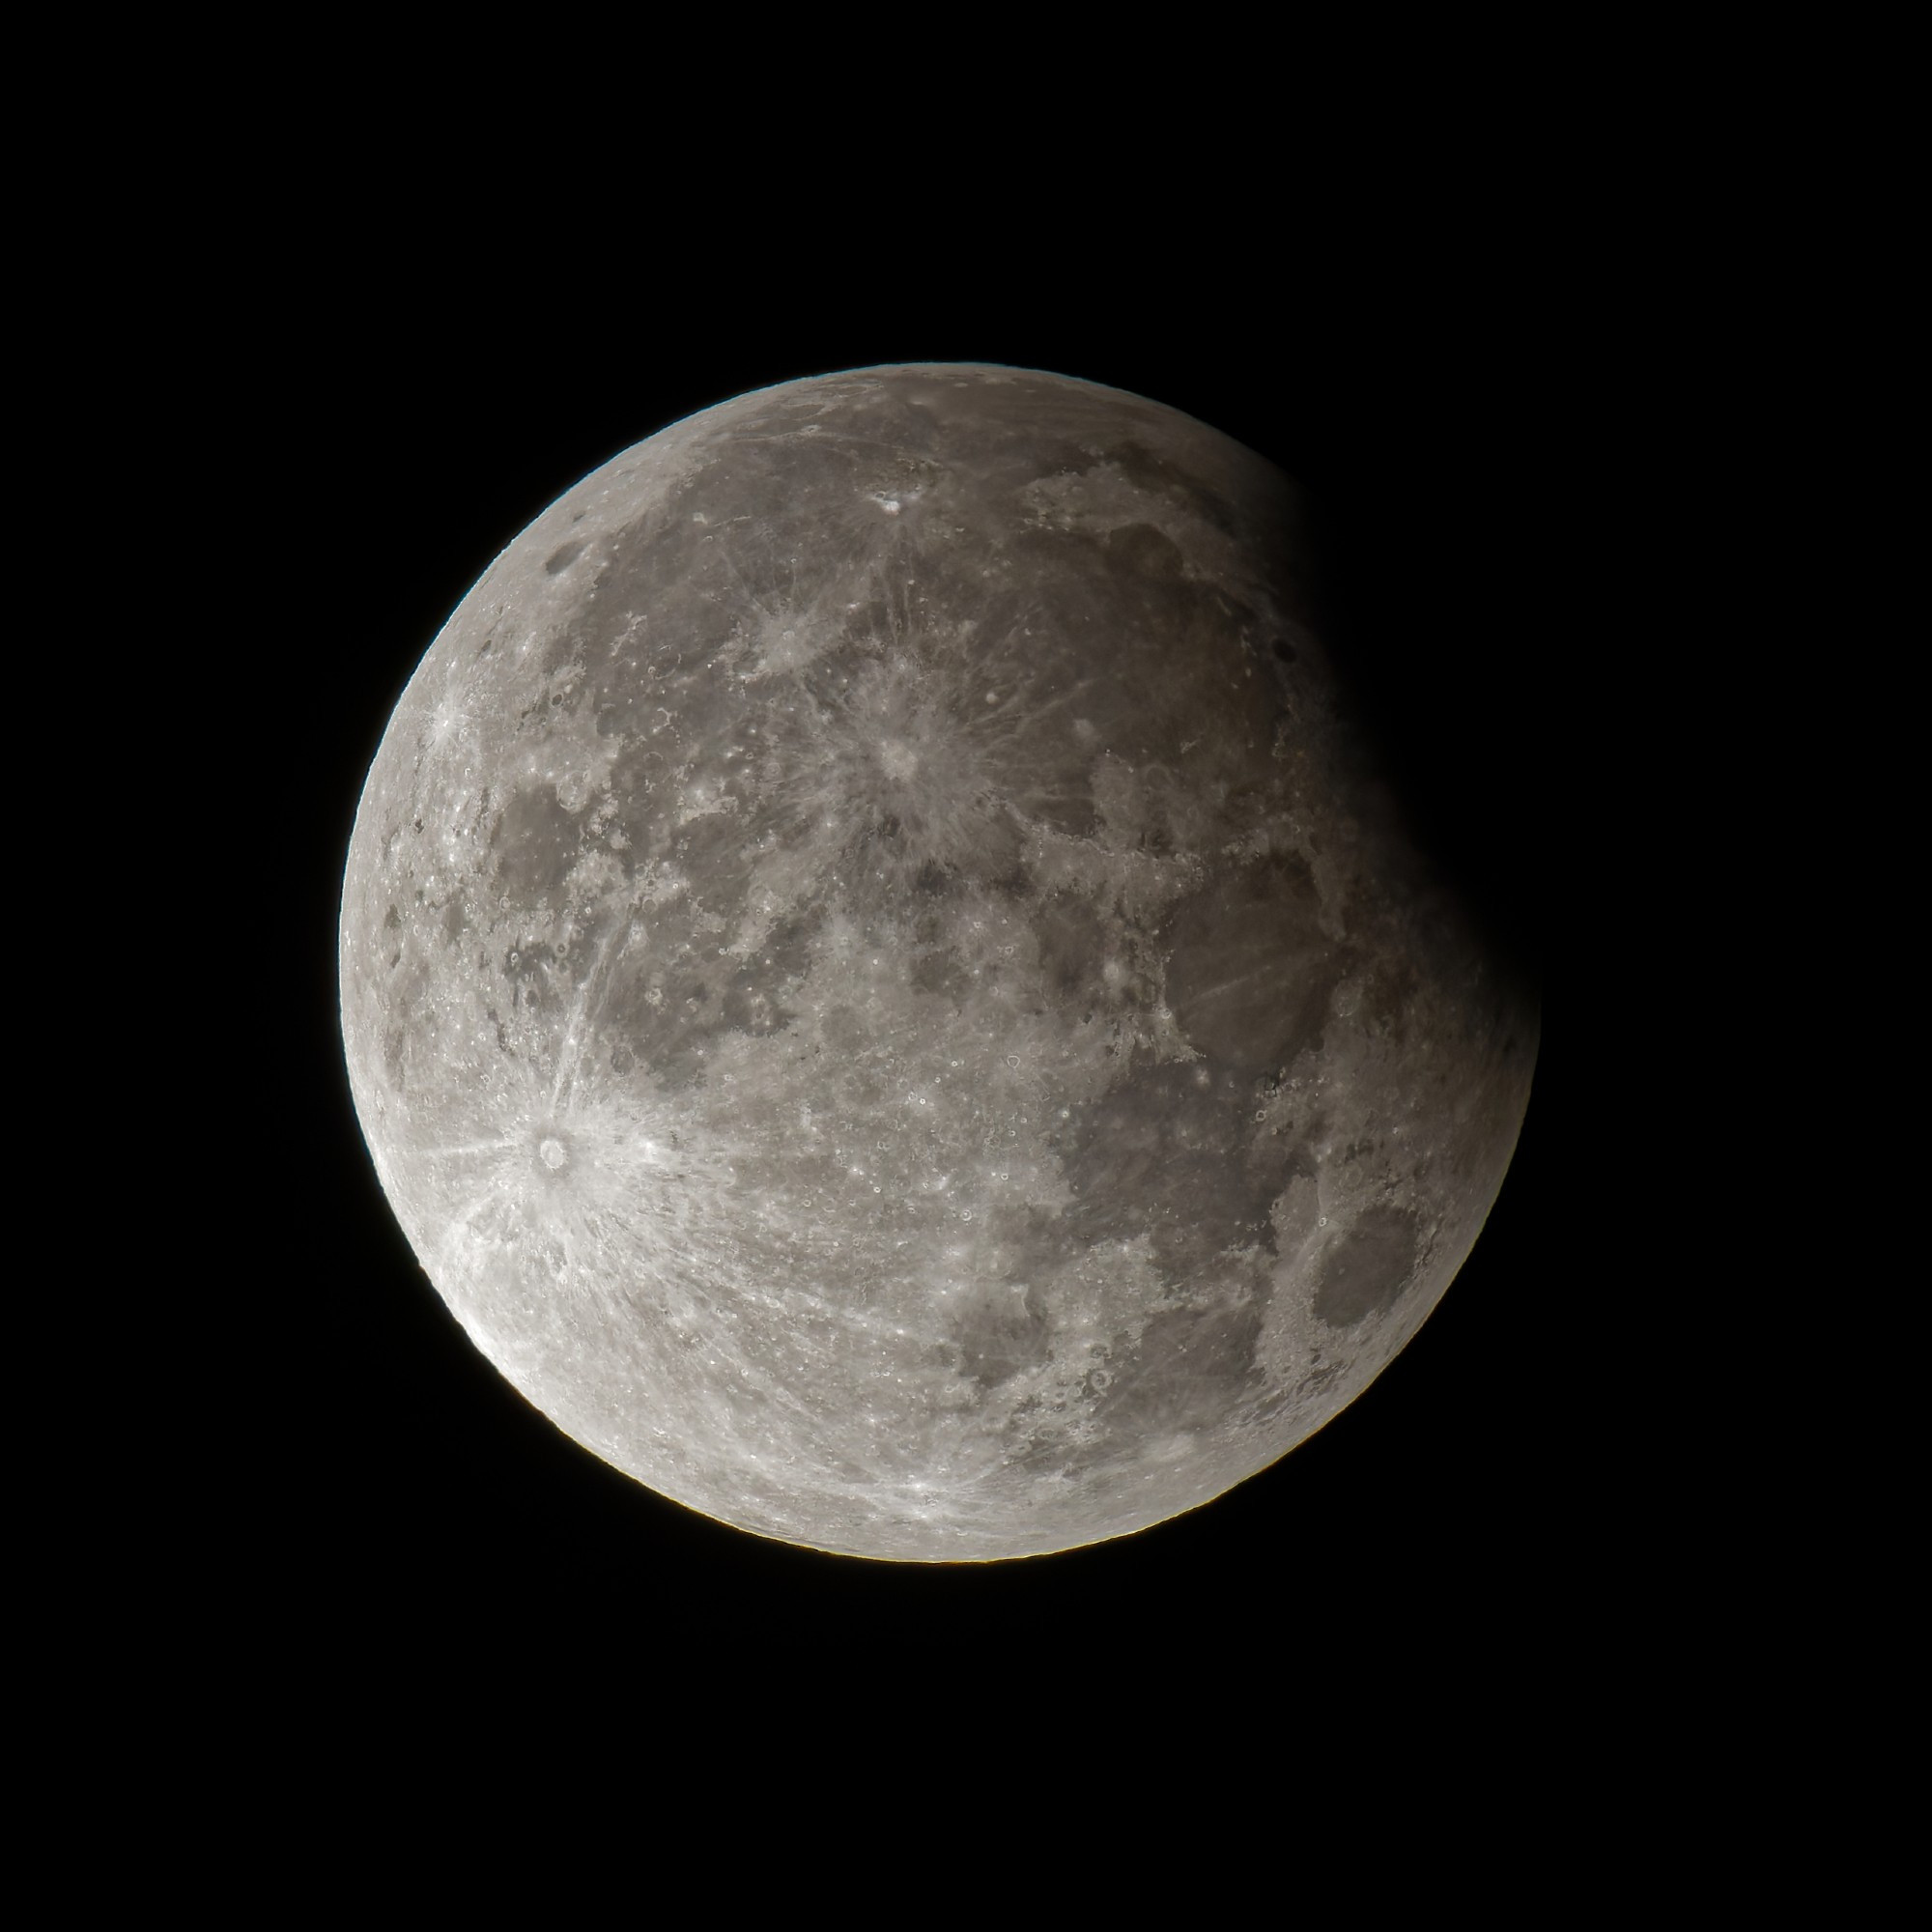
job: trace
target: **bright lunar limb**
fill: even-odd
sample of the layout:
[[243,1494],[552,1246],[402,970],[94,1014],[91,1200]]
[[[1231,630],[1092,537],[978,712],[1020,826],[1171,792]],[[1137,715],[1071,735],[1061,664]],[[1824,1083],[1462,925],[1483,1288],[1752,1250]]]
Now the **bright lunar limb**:
[[1119,390],[1012,368],[946,364],[864,369],[753,392],[673,425],[585,477],[500,554],[439,635],[399,702],[366,782],[349,853],[340,931],[341,1016],[354,1096],[383,1186],[430,1278],[486,1356],[566,1433],[655,1491],[748,1531],[838,1551],[908,1560],[1015,1558],[1125,1534],[1205,1502],[1281,1456],[1349,1403],[1412,1335],[1467,1255],[1499,1186],[1527,1103],[1539,1019],[1421,862],[1342,706],[1297,589],[1295,498],[1271,466],[1196,420]]

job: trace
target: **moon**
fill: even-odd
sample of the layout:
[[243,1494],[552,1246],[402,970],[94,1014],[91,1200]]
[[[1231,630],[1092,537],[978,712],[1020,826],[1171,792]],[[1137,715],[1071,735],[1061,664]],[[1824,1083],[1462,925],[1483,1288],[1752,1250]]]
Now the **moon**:
[[1528,1101],[1540,1015],[1420,852],[1311,623],[1295,489],[1253,451],[1159,403],[1059,375],[982,365],[894,365],[781,384],[681,420],[585,476],[505,549],[450,616],[402,695],[366,780],[348,854],[338,939],[342,1033],[354,1101],[382,1187],[427,1275],[480,1351],[563,1432],[653,1491],[753,1534],[863,1557],[922,1562],[1021,1558],[1129,1534],[1205,1503],[1286,1454],[1358,1395],[1416,1331],[1470,1252],[1504,1177]]

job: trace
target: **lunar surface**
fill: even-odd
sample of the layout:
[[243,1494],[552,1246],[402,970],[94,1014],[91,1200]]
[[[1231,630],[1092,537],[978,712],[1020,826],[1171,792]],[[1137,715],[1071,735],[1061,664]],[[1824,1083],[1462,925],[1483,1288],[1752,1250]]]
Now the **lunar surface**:
[[425,1270],[479,1350],[569,1435],[655,1491],[749,1532],[877,1559],[1014,1558],[1126,1534],[1205,1502],[1283,1455],[1357,1395],[1415,1331],[1468,1254],[1502,1179],[1527,1102],[1539,1024],[1412,848],[1307,622],[1293,488],[1260,457],[1165,406],[1056,375],[952,364],[864,369],[753,392],[672,426],[584,478],[500,554],[439,635],[400,700],[367,780],[349,852],[339,942],[342,1018],[352,1091],[382,1184]]

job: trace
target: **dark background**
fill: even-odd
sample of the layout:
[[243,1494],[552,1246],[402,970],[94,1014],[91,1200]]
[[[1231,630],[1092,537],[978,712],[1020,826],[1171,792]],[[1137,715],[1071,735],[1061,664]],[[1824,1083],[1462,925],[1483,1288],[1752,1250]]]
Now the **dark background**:
[[1178,1698],[1243,1696],[1259,1634],[1286,1684],[1435,1654],[1453,1671],[1512,1667],[1533,1631],[1547,1644],[1588,1507],[1577,1485],[1596,1420],[1576,1395],[1577,1258],[1555,1247],[1553,1149],[1563,1138],[1563,1019],[1548,1019],[1535,1094],[1515,1162],[1476,1252],[1416,1340],[1353,1406],[1281,1463],[1208,1507],[1122,1542],[1012,1565],[930,1569],[846,1560],[752,1539],[652,1495],[563,1438],[478,1357],[421,1274],[377,1185],[350,1103],[336,1024],[335,930],[341,870],[360,784],[397,695],[444,618],[497,551],[583,472],[671,420],[751,387],[832,369],[894,360],[983,360],[1052,369],[1131,389],[1191,412],[1274,459],[1305,486],[1321,553],[1322,627],[1395,761],[1418,833],[1462,882],[1519,969],[1540,977],[1549,871],[1561,834],[1545,691],[1575,644],[1584,594],[1567,561],[1588,381],[1519,237],[1483,251],[1453,222],[1300,275],[1286,244],[1273,260],[1175,246],[1152,276],[1107,248],[998,243],[937,269],[743,283],[716,264],[573,289],[537,270],[395,272],[338,241],[263,298],[257,320],[281,342],[261,403],[275,441],[308,453],[262,511],[286,585],[276,654],[289,759],[274,795],[304,860],[270,916],[288,971],[271,1112],[251,1151],[288,1270],[250,1281],[254,1450],[223,1461],[215,1519],[272,1643],[427,1660],[458,1634],[495,1644],[548,1632],[632,1657],[799,1661],[862,1676],[915,1654],[963,1697],[1022,1659],[1101,1665],[1184,1631],[1167,1680]]

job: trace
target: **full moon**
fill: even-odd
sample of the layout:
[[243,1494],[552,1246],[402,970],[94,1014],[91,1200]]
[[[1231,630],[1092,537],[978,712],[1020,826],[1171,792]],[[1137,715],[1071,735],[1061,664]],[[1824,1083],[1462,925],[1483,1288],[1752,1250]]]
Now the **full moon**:
[[1539,1015],[1421,854],[1311,626],[1295,490],[1262,457],[1167,406],[1073,379],[1000,366],[868,368],[765,388],[677,422],[583,478],[507,547],[451,615],[401,696],[366,780],[348,855],[340,923],[341,1021],[353,1096],[381,1184],[425,1271],[479,1350],[564,1433],[652,1490],[746,1531],[828,1550],[912,1562],[1018,1558],[1125,1535],[1205,1503],[1281,1457],[1357,1396],[1415,1332],[1468,1255],[1502,1181],[1528,1101]]

